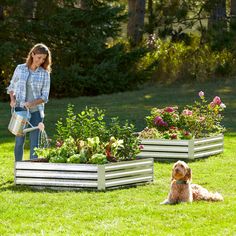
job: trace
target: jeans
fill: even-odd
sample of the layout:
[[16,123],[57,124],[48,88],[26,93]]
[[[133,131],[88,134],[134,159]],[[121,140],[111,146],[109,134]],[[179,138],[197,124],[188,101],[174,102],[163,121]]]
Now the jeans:
[[[16,136],[15,141],[15,147],[14,151],[15,157],[15,161],[22,161],[23,157],[24,150],[25,136]],[[34,148],[37,147],[38,147],[39,137],[39,129],[36,129],[38,130],[31,131],[29,135],[30,145],[30,159],[34,159],[38,157],[35,155],[34,154]],[[37,126],[41,121],[42,123],[42,119],[40,115],[39,111],[37,111],[31,113],[31,117],[29,121],[33,126]],[[15,110],[18,111],[25,110],[25,109],[18,107],[16,107]]]

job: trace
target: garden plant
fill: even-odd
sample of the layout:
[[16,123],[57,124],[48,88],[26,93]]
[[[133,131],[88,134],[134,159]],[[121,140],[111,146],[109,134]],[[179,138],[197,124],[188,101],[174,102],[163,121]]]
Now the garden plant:
[[187,105],[181,110],[176,106],[170,106],[163,108],[157,108],[155,107],[151,109],[151,114],[148,116],[146,116],[147,127],[139,134],[140,138],[149,139],[191,139],[210,137],[219,134],[223,133],[225,129],[221,122],[222,122],[223,117],[222,113],[226,107],[224,103],[221,100],[219,96],[215,96],[213,100],[209,104],[205,98],[205,95],[203,91],[199,92],[200,101],[195,101],[193,105]]
[[79,163],[102,164],[124,160],[130,160],[135,159],[137,154],[140,152],[139,143],[139,139],[134,134],[135,126],[127,121],[126,121],[124,125],[121,125],[118,117],[112,117],[109,125],[104,120],[104,111],[95,107],[91,108],[86,107],[85,109],[78,114],[75,114],[73,110],[73,105],[69,105],[67,111],[67,116],[63,119],[58,120],[56,126],[56,133],[55,138],[52,142],[52,146],[47,148],[43,147],[36,148],[35,151],[39,157],[45,158],[47,161],[57,163]]

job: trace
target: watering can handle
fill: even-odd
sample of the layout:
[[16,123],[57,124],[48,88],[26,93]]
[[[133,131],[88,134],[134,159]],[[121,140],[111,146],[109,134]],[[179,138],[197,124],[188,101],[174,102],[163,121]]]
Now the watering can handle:
[[[11,107],[11,116],[15,111],[15,107]],[[25,108],[27,109],[27,117],[29,117],[30,113],[29,108]]]
[[11,116],[15,111],[15,107],[11,107]]
[[23,131],[24,134],[28,132],[30,132],[34,130],[39,129],[37,125],[36,127],[27,128],[26,127]]
[[41,122],[38,124],[39,125],[34,127],[29,121],[28,124],[32,127],[30,128],[25,128],[23,131],[24,134],[28,132],[30,132],[34,130],[39,129],[41,131],[43,131],[45,127],[43,123]]

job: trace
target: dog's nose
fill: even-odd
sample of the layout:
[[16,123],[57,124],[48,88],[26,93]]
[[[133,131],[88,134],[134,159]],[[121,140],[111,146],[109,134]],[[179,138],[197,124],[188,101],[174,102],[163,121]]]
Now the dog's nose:
[[179,168],[176,168],[175,170],[176,172],[180,172]]

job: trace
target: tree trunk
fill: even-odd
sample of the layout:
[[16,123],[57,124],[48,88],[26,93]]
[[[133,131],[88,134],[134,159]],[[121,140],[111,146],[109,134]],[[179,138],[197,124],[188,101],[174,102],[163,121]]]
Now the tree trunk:
[[236,31],[236,0],[231,0],[230,9],[230,18],[231,16],[230,21],[230,30],[232,31]]
[[24,16],[26,16],[26,18],[31,19],[35,19],[36,17],[36,13],[37,1],[33,0],[22,0],[21,3],[22,1],[23,13],[24,11]]
[[236,16],[236,0],[231,0],[231,4],[230,13],[231,15]]
[[0,20],[4,20],[4,15],[3,6],[0,6]]
[[144,24],[145,6],[145,0],[128,0],[128,7],[129,19],[127,29],[127,35],[131,42],[131,45],[134,46],[138,45],[142,40]]
[[208,29],[216,29],[221,31],[226,30],[227,26],[226,17],[226,1],[224,0],[216,0],[212,5],[212,9],[210,13],[210,17],[208,21]]
[[154,30],[154,21],[153,6],[153,0],[148,0],[148,22],[147,31],[149,34],[153,34]]

